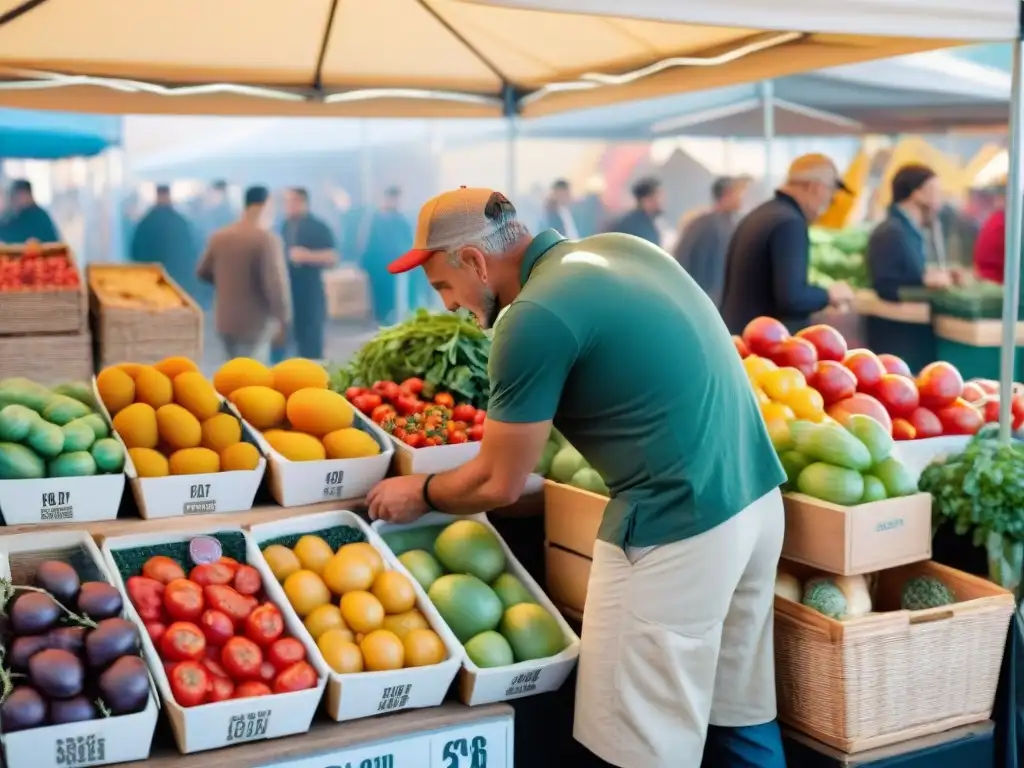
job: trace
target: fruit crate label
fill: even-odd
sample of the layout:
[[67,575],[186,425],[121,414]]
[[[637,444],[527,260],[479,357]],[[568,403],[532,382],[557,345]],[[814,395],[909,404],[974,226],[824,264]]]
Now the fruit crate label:
[[403,685],[391,686],[385,688],[377,708],[378,713],[392,712],[404,708],[408,703],[412,687],[411,683]]
[[899,529],[904,527],[905,523],[903,516],[902,517],[894,518],[877,523],[875,527],[875,533],[881,533]]
[[183,504],[183,514],[187,515],[194,514],[206,514],[216,512],[216,501],[211,498],[211,485],[200,483],[198,484],[191,484],[189,492],[189,500]]
[[344,487],[343,483],[344,473],[343,469],[342,470],[332,471],[326,473],[323,492],[323,499],[328,500],[339,499],[343,498],[343,491]]
[[92,733],[91,735],[58,739],[55,743],[55,764],[59,766],[87,766],[102,762],[106,759],[105,744],[105,738]]
[[271,710],[260,710],[239,715],[233,715],[229,720],[227,732],[226,745],[266,737],[271,714]]
[[50,491],[41,493],[40,521],[65,521],[73,519],[73,510],[70,491]]
[[520,696],[532,693],[536,691],[543,669],[535,669],[515,676],[510,682],[509,686],[504,693],[506,697]]
[[507,753],[509,720],[500,720],[472,725],[440,732],[432,738],[430,768],[510,768],[511,764]]

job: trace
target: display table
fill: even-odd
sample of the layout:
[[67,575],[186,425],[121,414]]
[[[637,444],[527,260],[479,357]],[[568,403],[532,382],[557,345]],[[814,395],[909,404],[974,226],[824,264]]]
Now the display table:
[[856,292],[854,305],[857,311],[864,319],[866,346],[877,354],[888,353],[902,358],[914,372],[937,359],[936,337],[931,324],[931,308],[927,302],[892,302],[881,299],[874,291],[862,290]]
[[[936,341],[935,359],[947,361],[957,367],[964,379],[979,378],[998,379],[1000,372],[1000,348],[1002,340],[1002,321],[995,319],[970,320],[946,315],[937,315],[932,319]],[[1018,322],[1016,329],[1015,378],[1020,379],[1024,370],[1024,322]]]

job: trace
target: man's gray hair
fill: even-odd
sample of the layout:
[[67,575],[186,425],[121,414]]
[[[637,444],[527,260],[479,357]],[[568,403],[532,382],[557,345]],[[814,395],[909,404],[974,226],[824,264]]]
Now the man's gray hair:
[[492,256],[499,256],[511,248],[521,237],[530,235],[528,228],[519,221],[515,213],[511,213],[504,216],[496,224],[491,234],[472,242],[466,242],[457,248],[451,249],[446,254],[449,265],[457,268],[462,266],[461,249],[470,246],[477,248],[485,254]]

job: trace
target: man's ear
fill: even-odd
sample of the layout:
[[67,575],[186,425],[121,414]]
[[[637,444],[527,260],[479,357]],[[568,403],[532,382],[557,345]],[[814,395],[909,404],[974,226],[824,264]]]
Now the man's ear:
[[460,256],[464,265],[474,270],[481,281],[486,282],[488,274],[487,264],[483,252],[479,249],[472,246],[467,246],[461,251]]

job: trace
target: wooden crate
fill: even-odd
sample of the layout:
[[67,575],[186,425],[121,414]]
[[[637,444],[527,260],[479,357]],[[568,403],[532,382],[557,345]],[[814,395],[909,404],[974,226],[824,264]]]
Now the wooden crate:
[[[193,299],[173,281],[160,264],[102,264],[88,266],[88,281],[93,330],[96,341],[96,370],[121,362],[154,363],[168,356],[181,356],[196,360],[202,358],[203,312]],[[166,299],[178,298],[180,305],[172,306],[164,301],[157,301],[148,306],[142,303],[145,291],[130,295],[130,287],[123,292],[111,284],[113,279],[127,276],[127,282],[152,284],[154,291],[162,291]]]
[[[3,293],[0,297],[0,335],[9,336],[27,334],[66,333],[82,331],[86,326],[88,317],[88,303],[84,281],[80,281],[78,290],[46,290]],[[46,257],[65,253],[69,261],[78,269],[77,263],[70,248],[66,244],[52,243],[40,246],[41,254]],[[24,245],[2,245],[0,249],[0,256],[21,256],[25,250]]]
[[0,356],[3,378],[25,377],[42,384],[50,386],[72,381],[89,381],[93,374],[93,352],[91,336],[87,328],[77,333],[22,336],[0,336]]

